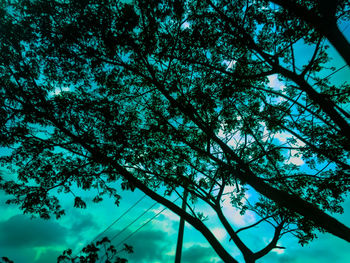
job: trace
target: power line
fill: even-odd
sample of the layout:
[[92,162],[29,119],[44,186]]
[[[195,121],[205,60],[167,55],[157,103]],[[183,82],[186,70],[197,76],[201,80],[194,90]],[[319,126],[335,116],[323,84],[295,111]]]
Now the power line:
[[111,238],[110,240],[113,240],[114,239],[126,230],[133,224],[149,211],[159,202],[154,202],[156,203],[153,203],[150,207],[137,217],[130,223],[120,231]]
[[108,230],[122,218],[131,210],[147,196],[145,195],[144,195],[131,206],[120,216],[114,221],[104,230],[91,241],[93,242],[100,236]]
[[[152,221],[167,209],[169,209],[166,207],[157,213],[152,217],[145,222],[139,227],[134,231],[132,232],[125,238],[116,245],[115,248],[119,247],[122,244],[138,232],[149,223]],[[147,212],[159,202],[155,202],[152,206],[143,213],[136,219],[121,231],[111,238],[110,241],[111,241],[117,237],[117,236],[123,232],[131,225],[135,222]],[[103,255],[102,259],[101,257],[101,261],[102,263],[106,255]],[[172,202],[176,202],[180,197],[178,197]]]
[[116,245],[116,247],[120,246],[123,243],[128,239],[138,232],[139,231],[144,227],[158,216],[167,209],[166,207],[164,208],[148,220],[144,223],[141,226],[131,233],[125,238]]
[[[94,242],[94,241],[104,233],[107,231],[115,224],[121,219],[129,212],[138,204],[148,195],[145,194],[132,205],[121,215],[115,220],[107,227],[93,239],[90,243]],[[77,254],[78,255],[82,252],[82,248]]]
[[[116,245],[117,248],[120,245],[135,234],[145,226],[157,217],[167,209],[169,208],[166,207],[164,208],[148,220],[144,223],[141,226],[131,233],[125,238]],[[181,197],[178,197],[178,198],[173,201],[175,202]],[[113,239],[112,237],[111,242]]]
[[334,74],[338,72],[344,68],[345,68],[349,65],[346,64],[344,65],[331,73],[324,78],[325,79],[327,79]]

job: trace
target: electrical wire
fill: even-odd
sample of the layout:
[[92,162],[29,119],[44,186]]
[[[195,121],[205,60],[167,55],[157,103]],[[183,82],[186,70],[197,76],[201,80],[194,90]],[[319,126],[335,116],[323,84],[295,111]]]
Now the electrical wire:
[[148,220],[144,223],[141,226],[131,233],[125,238],[116,245],[116,247],[120,246],[122,244],[128,239],[130,238],[144,227],[153,220],[157,217],[163,212],[167,209],[166,207],[164,208]]
[[[107,227],[94,238],[90,243],[91,243],[97,240],[97,238],[101,236],[101,235],[107,231],[115,224],[120,220],[138,204],[148,195],[145,194],[132,205],[122,214]],[[78,255],[82,252],[82,248],[77,254]]]
[[325,79],[327,79],[334,74],[347,67],[348,66],[350,66],[346,64],[344,65],[331,73],[324,78]]
[[[149,223],[157,217],[166,210],[169,208],[166,207],[164,208],[148,220],[144,223],[141,226],[131,233],[125,238],[116,245],[117,248],[120,245],[135,234]],[[178,198],[173,201],[175,202],[181,197],[178,197]]]
[[129,228],[129,227],[137,221],[144,215],[149,211],[157,204],[159,203],[157,202],[154,203],[147,209],[137,217],[130,223],[120,231],[113,236],[110,240],[113,240],[114,239]]
[[[118,243],[115,247],[116,248],[118,247],[138,232],[144,227],[152,221],[162,213],[169,208],[165,207],[162,210],[157,213],[152,217],[145,222],[139,227],[128,235],[128,236]],[[117,234],[118,235],[113,236],[110,240],[111,241],[121,234],[123,232],[131,225],[135,222],[143,215],[147,212],[159,202],[155,202],[154,204],[131,223]],[[100,263],[101,262],[102,262],[106,255],[104,255],[101,259]],[[177,201],[180,197],[177,197],[173,202],[173,203]]]
[[130,211],[139,203],[148,195],[144,195],[131,206],[121,215],[114,221],[104,230],[91,241],[93,242],[104,233],[107,231],[115,224],[121,219]]

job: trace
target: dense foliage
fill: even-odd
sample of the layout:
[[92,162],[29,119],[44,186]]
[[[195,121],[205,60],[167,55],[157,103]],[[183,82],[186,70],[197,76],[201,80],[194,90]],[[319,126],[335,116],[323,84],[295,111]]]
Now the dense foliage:
[[133,253],[133,248],[125,243],[122,249],[118,251],[108,238],[105,237],[100,240],[87,245],[81,251],[80,255],[75,256],[70,248],[66,250],[57,258],[57,263],[64,263],[68,262],[75,263],[89,263],[93,262],[118,263],[127,263],[128,261],[127,259],[118,257],[117,254],[124,251],[128,253],[128,254]]
[[[8,202],[18,204],[24,212],[47,218],[65,214],[54,191],[71,192],[74,185],[87,190],[95,188],[100,191],[94,200],[98,202],[104,194],[110,194],[119,202],[119,193],[111,186],[113,182],[121,182],[123,189],[139,189],[183,218],[201,232],[224,262],[236,262],[203,222],[203,216],[192,208],[188,213],[171,202],[169,197],[187,188],[193,202],[201,200],[212,207],[232,240],[242,253],[247,262],[254,262],[275,248],[280,237],[290,231],[298,236],[302,245],[313,239],[315,229],[325,230],[350,242],[350,230],[326,213],[342,213],[341,204],[349,189],[349,154],[350,130],[345,106],[349,103],[349,84],[334,85],[325,76],[325,64],[329,60],[324,38],[329,36],[301,15],[286,7],[282,8],[268,1],[151,1],[141,0],[128,4],[105,0],[1,1],[0,68],[0,145],[13,150],[0,162],[18,175],[17,181],[1,181],[1,188],[14,197]],[[222,212],[222,196],[228,186],[235,188],[231,195],[232,206],[244,212],[250,210],[275,228],[270,243],[256,252],[246,246],[235,229]],[[330,16],[335,23],[348,18],[349,1],[336,1],[336,6]],[[321,4],[315,1],[293,1],[309,12],[322,19],[324,13]],[[297,46],[313,50],[306,60],[293,50]],[[276,76],[284,86],[272,87],[269,79]],[[85,201],[76,195],[74,205],[85,209]],[[253,200],[244,201],[247,189],[255,192]],[[300,166],[290,161],[298,156],[307,164]]]

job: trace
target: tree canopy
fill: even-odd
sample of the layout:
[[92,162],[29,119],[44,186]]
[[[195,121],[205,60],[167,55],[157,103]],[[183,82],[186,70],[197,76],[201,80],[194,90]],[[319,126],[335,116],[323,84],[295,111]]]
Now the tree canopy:
[[[338,28],[338,23],[349,19],[349,1],[336,1],[327,8],[325,1],[222,1],[158,1],[137,0],[130,4],[105,0],[1,1],[0,14],[0,86],[0,146],[11,149],[8,155],[1,157],[1,163],[18,175],[15,181],[1,180],[1,188],[13,197],[7,202],[18,204],[24,212],[46,218],[63,216],[64,211],[55,195],[55,190],[70,193],[73,185],[83,189],[99,189],[99,194],[93,199],[97,202],[107,193],[119,203],[120,195],[112,185],[120,181],[123,189],[137,188],[184,219],[202,234],[224,262],[237,262],[206,225],[203,215],[189,205],[187,212],[170,201],[170,196],[187,190],[193,202],[204,202],[212,208],[236,247],[240,250],[246,262],[254,262],[276,248],[280,236],[289,233],[295,234],[303,245],[314,238],[315,230],[326,231],[350,242],[350,229],[328,214],[343,212],[342,203],[349,190],[349,154],[350,142],[349,113],[345,110],[349,102],[349,83],[333,84],[327,76],[336,70],[327,68],[329,58],[325,38],[335,47],[347,64],[350,60],[348,43]],[[256,251],[246,245],[238,233],[258,224],[237,229],[229,222],[222,210],[223,195],[228,186],[235,190],[230,193],[231,204],[243,214],[250,209],[261,219],[257,223],[269,223],[274,227],[270,243]],[[311,51],[309,55],[301,58],[294,50],[299,44]],[[79,196],[75,196],[75,207],[85,208],[86,204]],[[271,77],[278,78],[283,85],[271,87]],[[290,161],[299,156],[306,164],[301,166]],[[245,192],[254,191],[254,198],[246,200]]]

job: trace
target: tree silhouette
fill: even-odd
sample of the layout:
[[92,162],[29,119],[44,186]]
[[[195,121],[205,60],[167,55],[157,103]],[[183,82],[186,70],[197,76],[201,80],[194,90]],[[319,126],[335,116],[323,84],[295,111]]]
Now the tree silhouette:
[[[188,212],[170,201],[169,196],[186,188],[193,202],[203,202],[210,206],[235,245],[241,252],[246,262],[254,262],[276,248],[281,235],[294,233],[303,245],[314,238],[316,229],[329,232],[350,242],[350,229],[327,213],[342,213],[341,203],[349,188],[349,115],[343,108],[348,102],[349,84],[335,85],[322,75],[329,59],[322,38],[327,37],[345,59],[348,47],[333,40],[315,20],[310,22],[304,14],[278,1],[272,1],[287,9],[274,6],[268,1],[135,1],[132,5],[110,1],[37,1],[1,2],[1,55],[0,62],[1,146],[11,148],[13,152],[1,158],[2,164],[12,169],[18,176],[18,181],[2,181],[1,188],[14,197],[7,202],[18,204],[24,212],[47,218],[65,214],[53,190],[72,192],[73,184],[85,190],[97,188],[99,193],[94,200],[98,203],[104,194],[110,194],[119,202],[119,196],[112,182],[120,181],[123,189],[137,188],[187,221],[205,237],[224,262],[237,262],[206,225],[205,216],[190,205]],[[247,211],[255,213],[259,220],[251,225],[236,230],[222,211],[222,202],[228,186],[234,189],[230,194],[231,204],[243,214]],[[261,223],[271,224],[274,230],[270,243],[254,252],[238,234]],[[293,47],[301,42],[314,50],[307,63],[301,66]],[[349,17],[339,14],[339,7],[348,8],[348,2],[338,1],[331,16],[336,26],[337,19]],[[293,156],[300,156],[311,169],[307,170],[290,162]],[[284,87],[270,87],[268,76],[278,76]],[[86,205],[80,196],[75,196],[74,206],[85,209]],[[254,198],[246,200],[246,191],[254,191]],[[317,10],[324,16],[321,4],[306,12]]]
[[290,12],[306,22],[321,34],[326,37],[344,59],[349,66],[350,62],[350,45],[338,27],[337,22],[344,17],[345,19],[349,19],[349,5],[348,1],[339,1],[341,0],[329,1],[324,0],[316,1],[301,1],[289,0],[285,1],[279,0],[271,0],[271,2],[275,3],[285,8],[289,12]]
[[121,252],[124,251],[128,253],[133,253],[133,248],[125,243],[123,249],[117,251],[117,249],[112,245],[110,240],[106,236],[100,240],[94,243],[89,244],[83,248],[80,255],[74,256],[71,249],[65,250],[57,259],[57,263],[65,263],[69,262],[74,263],[91,263],[95,262],[114,263],[127,263],[128,261],[127,259],[116,256]]

